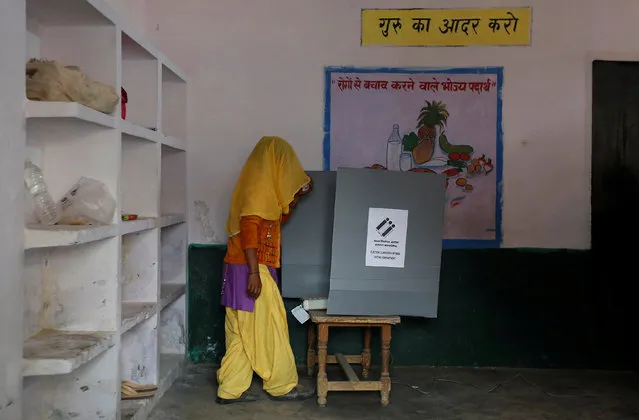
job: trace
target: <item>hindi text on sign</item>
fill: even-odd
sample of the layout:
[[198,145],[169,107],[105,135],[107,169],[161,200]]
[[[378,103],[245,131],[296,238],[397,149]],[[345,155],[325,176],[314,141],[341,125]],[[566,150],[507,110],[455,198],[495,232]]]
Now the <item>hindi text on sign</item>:
[[531,8],[516,8],[514,9],[485,9],[467,10],[445,9],[404,9],[388,10],[366,9],[362,10],[362,45],[404,45],[408,46],[449,45],[530,45]]

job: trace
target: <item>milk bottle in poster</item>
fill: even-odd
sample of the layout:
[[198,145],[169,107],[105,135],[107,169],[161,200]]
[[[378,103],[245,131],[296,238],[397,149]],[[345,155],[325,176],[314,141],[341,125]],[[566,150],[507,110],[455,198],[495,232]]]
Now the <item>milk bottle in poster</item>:
[[399,132],[399,125],[394,123],[392,133],[388,139],[387,144],[386,169],[394,171],[400,170],[400,158],[402,151],[402,141]]

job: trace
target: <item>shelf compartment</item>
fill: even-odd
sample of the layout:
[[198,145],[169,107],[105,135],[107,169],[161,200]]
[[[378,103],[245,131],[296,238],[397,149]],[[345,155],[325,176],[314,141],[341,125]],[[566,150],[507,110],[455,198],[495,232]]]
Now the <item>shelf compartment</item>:
[[186,318],[185,314],[186,306],[186,299],[184,294],[181,294],[176,300],[166,306],[160,313],[159,340],[159,345],[160,353],[165,354],[169,354],[184,355],[186,351],[185,343],[186,331]]
[[80,245],[111,238],[118,235],[118,226],[114,225],[96,226],[97,227],[78,226],[56,225],[48,227],[37,225],[29,225],[25,230],[25,249],[32,249],[52,247],[62,247]]
[[159,365],[157,345],[158,347],[158,341],[157,336],[158,316],[154,315],[137,325],[121,337],[120,370],[121,380],[127,380],[141,384],[153,384],[157,386]]
[[170,136],[166,136],[162,138],[162,144],[173,149],[177,152],[178,151],[185,151],[186,149],[186,142],[184,139],[180,139]]
[[[70,125],[59,119],[27,119],[26,130],[27,134],[26,155],[33,163],[41,168],[49,191],[55,202],[59,200],[84,176],[104,183],[110,194],[117,200],[119,170],[121,158],[119,135],[118,130],[105,129],[95,124],[76,124]],[[95,234],[108,236],[108,227],[98,227],[92,228],[88,226],[73,226],[59,227],[52,228],[57,231],[85,232],[91,236]],[[116,212],[113,219],[114,224],[120,217]]]
[[123,334],[130,330],[142,322],[148,319],[152,316],[156,314],[157,308],[157,304],[152,302],[122,302],[122,309],[121,316],[122,320],[121,325],[121,334]]
[[159,269],[158,265],[159,233],[158,229],[155,229],[128,235],[122,237],[122,275],[122,302],[157,302],[159,294],[158,287],[158,279]]
[[97,111],[80,104],[72,102],[48,102],[27,100],[25,107],[25,117],[30,120],[29,124],[46,124],[50,122],[45,120],[59,119],[70,124],[83,124],[88,123],[109,128],[115,128],[116,122],[114,117]]
[[160,144],[122,134],[121,190],[121,213],[136,214],[140,217],[155,217],[159,215],[160,175]]
[[118,237],[75,247],[63,247],[28,250],[24,253],[23,286],[23,335],[27,340],[45,330],[76,331],[115,331],[118,326],[117,317],[117,309],[119,304],[118,269],[117,264],[119,252]]
[[186,216],[182,212],[177,214],[166,214],[160,217],[158,221],[158,227],[162,228],[163,227],[168,227],[187,222],[186,221]]
[[118,65],[117,47],[120,41],[119,33],[112,19],[113,11],[100,0],[64,0],[56,2],[45,0],[27,0],[27,58],[38,58],[57,61],[64,66],[77,66],[91,79],[114,87],[119,96],[117,81]]
[[123,134],[132,137],[132,138],[146,140],[158,143],[163,143],[163,136],[156,131],[134,124],[127,120],[120,120],[120,127]]
[[114,334],[110,332],[89,332],[73,331],[44,330],[25,341],[23,353],[23,376],[58,375],[68,374],[72,372],[114,346]]
[[130,221],[120,221],[120,235],[127,235],[155,228],[157,228],[159,223],[158,218],[150,217],[139,217],[138,219]]
[[160,210],[161,214],[166,214],[173,213],[182,214],[186,213],[187,208],[186,181],[186,152],[163,145],[161,146],[161,178],[160,201]]
[[181,297],[186,294],[186,284],[174,283],[176,284],[169,284],[165,283],[161,284],[160,299],[160,306],[161,310],[165,309],[169,305]]
[[185,81],[186,77],[183,71],[180,69],[163,54],[134,26],[129,25],[127,22],[120,22],[123,33],[139,46],[144,51],[154,57],[172,72],[176,75],[178,79]]
[[185,81],[173,71],[163,64],[161,70],[161,105],[162,113],[161,118],[162,132],[165,136],[172,137],[179,139],[186,139],[187,129],[186,131],[187,99],[187,86]]
[[161,229],[160,238],[161,250],[160,261],[161,259],[160,276],[161,284],[186,284],[186,263],[187,241],[187,225],[183,223]]
[[143,400],[130,400],[122,401],[121,407],[122,420],[143,420],[147,418],[155,406],[179,376],[184,372],[185,364],[185,359],[184,355],[166,354],[160,354],[160,375],[158,383],[158,389],[152,398]]
[[49,0],[27,0],[27,17],[35,19],[45,25],[58,26],[81,25],[108,25],[112,24],[113,15],[104,7],[100,7],[103,2],[92,0],[68,0],[54,3]]
[[169,214],[154,218],[148,218],[144,217],[131,221],[122,221],[120,225],[120,235],[126,235],[151,229],[171,226],[185,222],[185,214]]
[[158,110],[158,103],[160,72],[160,64],[156,57],[126,33],[123,32],[121,37],[122,47],[122,62],[121,66],[122,76],[122,87],[127,91],[128,102],[126,106],[127,113],[126,120],[141,127],[158,130],[159,115]]
[[118,349],[113,346],[69,374],[64,375],[48,376],[25,377],[23,384],[23,419],[96,419],[100,417],[107,419],[118,419],[118,390],[119,386],[117,365]]

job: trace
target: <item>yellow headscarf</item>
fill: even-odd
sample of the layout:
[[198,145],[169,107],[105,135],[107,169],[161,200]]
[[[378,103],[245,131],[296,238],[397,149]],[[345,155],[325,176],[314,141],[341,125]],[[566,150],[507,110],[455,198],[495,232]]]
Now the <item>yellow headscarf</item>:
[[311,181],[303,169],[294,150],[284,139],[277,137],[263,137],[256,145],[244,166],[234,189],[226,228],[228,236],[233,236],[240,232],[240,218],[246,216],[257,216],[266,220],[278,220],[284,214],[289,213],[289,206],[293,200],[296,193]]

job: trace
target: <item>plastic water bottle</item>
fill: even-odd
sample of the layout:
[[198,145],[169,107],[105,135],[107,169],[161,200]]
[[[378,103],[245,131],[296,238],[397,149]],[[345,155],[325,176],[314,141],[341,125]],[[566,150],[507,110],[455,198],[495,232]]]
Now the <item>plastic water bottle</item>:
[[387,142],[387,147],[386,166],[387,170],[394,171],[400,170],[400,157],[403,149],[402,144],[402,140],[399,133],[399,127],[398,123],[393,125],[393,130]]
[[41,169],[29,160],[26,160],[24,168],[24,179],[27,190],[33,198],[37,217],[42,225],[50,226],[56,224],[59,219],[59,210],[57,205],[53,200],[47,188]]

